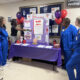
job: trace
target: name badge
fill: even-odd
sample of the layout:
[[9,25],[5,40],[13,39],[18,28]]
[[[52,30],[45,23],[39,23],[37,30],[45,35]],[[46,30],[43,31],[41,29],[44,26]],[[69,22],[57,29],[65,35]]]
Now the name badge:
[[78,40],[78,37],[76,35],[76,40]]

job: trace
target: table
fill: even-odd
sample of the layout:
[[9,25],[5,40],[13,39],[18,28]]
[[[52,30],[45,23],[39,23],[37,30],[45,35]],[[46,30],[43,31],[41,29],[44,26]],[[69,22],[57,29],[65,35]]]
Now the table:
[[61,54],[61,49],[59,48],[50,48],[52,49],[44,48],[38,48],[37,45],[33,45],[31,44],[27,46],[15,45],[11,45],[11,46],[8,58],[11,59],[9,58],[17,57],[21,57],[25,58],[36,59],[48,61],[53,62],[57,62],[57,66],[61,66],[62,65]]

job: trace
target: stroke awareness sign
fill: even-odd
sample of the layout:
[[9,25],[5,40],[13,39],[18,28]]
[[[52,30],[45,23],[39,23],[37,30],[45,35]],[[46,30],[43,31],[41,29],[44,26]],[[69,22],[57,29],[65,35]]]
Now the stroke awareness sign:
[[34,34],[37,35],[43,35],[43,26],[44,28],[43,23],[43,19],[34,19]]

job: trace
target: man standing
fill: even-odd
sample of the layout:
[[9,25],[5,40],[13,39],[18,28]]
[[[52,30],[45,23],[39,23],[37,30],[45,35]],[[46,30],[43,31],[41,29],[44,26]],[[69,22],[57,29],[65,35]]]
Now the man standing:
[[75,37],[77,33],[77,28],[74,26],[70,24],[70,19],[68,18],[66,18],[63,20],[62,27],[65,27],[63,31],[61,33],[61,43],[60,44],[56,44],[54,45],[55,47],[60,46],[61,46],[61,50],[62,48],[64,55],[65,67],[66,69],[66,65],[69,60],[71,57],[73,53],[73,47],[74,47],[72,42],[75,40]]

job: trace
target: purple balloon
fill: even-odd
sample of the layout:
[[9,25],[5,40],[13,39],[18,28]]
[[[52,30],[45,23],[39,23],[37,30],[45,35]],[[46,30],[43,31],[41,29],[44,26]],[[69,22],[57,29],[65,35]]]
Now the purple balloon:
[[17,18],[20,19],[21,19],[22,15],[21,12],[18,12],[16,15]]
[[61,13],[60,10],[57,10],[55,13],[56,18],[60,19],[59,18],[61,17]]

